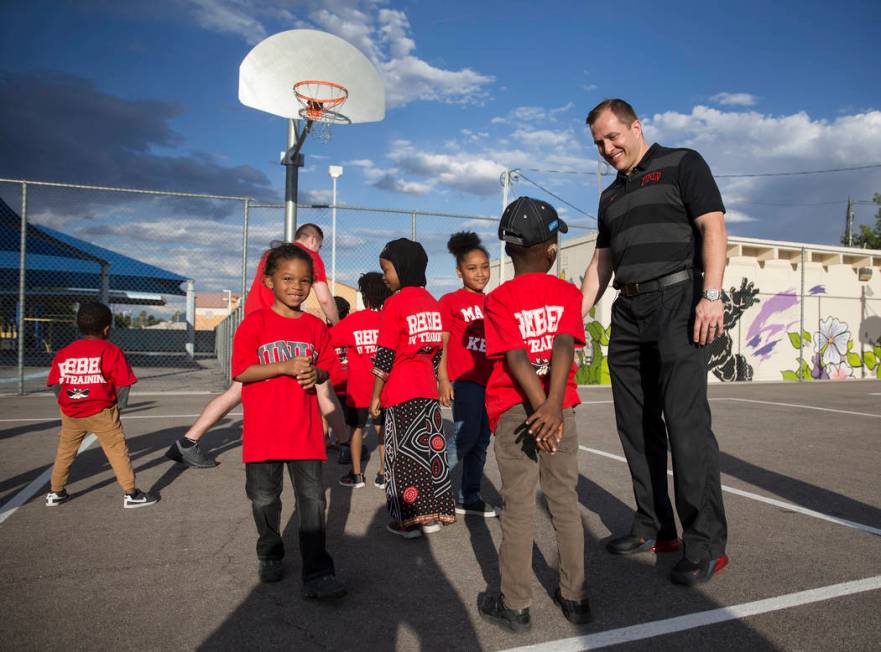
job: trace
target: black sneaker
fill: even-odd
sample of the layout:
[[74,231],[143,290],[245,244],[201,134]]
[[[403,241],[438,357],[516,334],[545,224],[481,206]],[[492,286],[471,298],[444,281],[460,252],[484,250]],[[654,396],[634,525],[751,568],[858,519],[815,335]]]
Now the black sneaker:
[[484,619],[503,626],[514,632],[521,632],[528,631],[531,627],[529,608],[521,609],[511,609],[504,604],[504,596],[500,594],[496,595],[484,594],[478,598],[478,611]]
[[386,485],[386,480],[384,474],[378,472],[374,481],[374,487],[381,489],[385,489]]
[[260,559],[258,562],[258,576],[260,581],[266,583],[278,582],[283,578],[283,562],[279,559]]
[[46,497],[46,501],[45,503],[47,507],[57,506],[70,500],[70,495],[63,489],[57,492],[50,492]]
[[305,582],[303,588],[303,597],[310,599],[316,599],[321,600],[338,598],[346,595],[347,590],[343,583],[337,579],[334,575],[325,575]]
[[131,494],[124,494],[124,508],[129,509],[144,507],[153,505],[159,501],[159,497],[142,491],[136,488]]
[[169,448],[165,453],[166,457],[176,462],[182,463],[193,468],[213,468],[219,464],[207,457],[201,449],[197,442],[188,447],[183,447],[178,439]]
[[708,582],[715,574],[719,572],[727,566],[729,559],[727,555],[721,555],[720,557],[710,560],[704,560],[700,562],[693,562],[684,557],[680,559],[671,571],[670,579],[674,583],[689,586]]
[[657,553],[674,552],[680,550],[682,545],[680,540],[676,538],[672,539],[660,539],[640,537],[633,535],[626,535],[613,539],[606,544],[606,548],[609,553],[619,555],[627,555],[645,552],[653,552]]
[[340,444],[338,456],[337,463],[343,465],[352,463],[351,452],[350,446],[347,444]]
[[580,601],[569,600],[562,597],[559,587],[557,587],[553,599],[555,603],[559,606],[565,618],[570,622],[574,624],[586,624],[592,621],[592,616],[589,604],[589,600],[586,598]]
[[468,503],[456,503],[455,510],[457,514],[472,515],[476,515],[488,518],[498,517],[498,513],[494,507],[485,503],[483,500],[479,499]]
[[362,488],[366,486],[364,474],[354,474],[353,472],[349,472],[338,481],[341,486],[352,488]]

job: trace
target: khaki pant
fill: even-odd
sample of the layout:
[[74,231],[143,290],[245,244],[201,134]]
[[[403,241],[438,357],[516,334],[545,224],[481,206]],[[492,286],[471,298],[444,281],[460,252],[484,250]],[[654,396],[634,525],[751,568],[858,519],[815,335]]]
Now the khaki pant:
[[69,479],[71,467],[82,442],[88,432],[94,432],[116,476],[118,482],[126,493],[135,491],[135,476],[130,460],[122,426],[120,421],[118,408],[114,405],[88,417],[76,418],[61,414],[62,426],[51,481],[51,491],[56,492],[64,489]]
[[532,599],[532,556],[536,489],[539,483],[546,498],[557,539],[560,562],[560,591],[564,599],[579,601],[586,597],[584,557],[584,533],[576,488],[578,480],[578,443],[573,409],[563,409],[564,433],[557,451],[554,455],[538,451],[525,425],[527,414],[523,405],[519,404],[501,415],[495,434],[494,450],[501,477],[501,493],[505,506],[501,514],[502,541],[499,552],[502,591],[507,606],[514,609],[522,609],[530,606]]

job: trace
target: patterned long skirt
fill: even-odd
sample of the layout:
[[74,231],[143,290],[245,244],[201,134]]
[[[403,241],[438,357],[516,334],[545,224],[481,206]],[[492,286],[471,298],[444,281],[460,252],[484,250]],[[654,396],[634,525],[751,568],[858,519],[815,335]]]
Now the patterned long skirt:
[[443,431],[443,422],[439,402],[432,399],[413,399],[389,408],[386,415],[385,432],[385,464],[387,507],[392,519],[401,523],[404,527],[436,521],[447,523],[455,522],[455,506],[446,452],[446,443]]

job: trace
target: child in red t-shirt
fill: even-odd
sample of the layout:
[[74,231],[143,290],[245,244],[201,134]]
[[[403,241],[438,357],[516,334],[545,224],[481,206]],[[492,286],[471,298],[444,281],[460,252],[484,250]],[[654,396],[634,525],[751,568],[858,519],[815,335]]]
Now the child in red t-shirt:
[[107,340],[113,319],[110,309],[100,302],[87,302],[80,306],[75,320],[83,338],[57,352],[46,381],[56,394],[61,413],[62,427],[51,479],[50,491],[46,499],[46,506],[58,506],[71,498],[65,489],[70,475],[70,469],[84,438],[89,431],[95,434],[124,492],[123,508],[137,508],[155,504],[160,498],[137,489],[123,430],[119,417],[119,410],[125,408],[130,388],[137,380],[121,350]]
[[388,242],[379,257],[386,284],[395,294],[386,301],[382,309],[373,373],[376,377],[370,407],[370,415],[377,419],[383,406],[387,409],[385,431],[385,467],[387,506],[392,519],[387,528],[390,532],[409,539],[440,529],[442,523],[455,523],[455,514],[437,386],[436,367],[440,360],[442,344],[442,322],[439,303],[425,290],[427,256],[421,244],[404,238]]
[[232,374],[242,384],[243,420],[243,458],[246,468],[246,488],[258,532],[257,551],[260,581],[271,582],[281,580],[284,546],[280,532],[282,477],[285,465],[294,487],[296,499],[304,597],[321,599],[342,596],[346,590],[335,577],[334,564],[325,547],[325,498],[322,483],[322,463],[326,458],[321,417],[314,387],[330,378],[329,370],[338,364],[327,327],[321,320],[300,310],[312,286],[312,262],[308,254],[294,244],[284,244],[270,250],[265,263],[265,282],[276,298],[272,307],[254,311],[238,327],[234,339]]
[[[346,347],[337,342],[338,324],[350,314],[351,305],[346,299],[340,296],[333,296],[340,320],[334,324],[327,320],[327,324],[330,330],[331,340],[338,357],[339,363],[331,375],[330,382],[334,393],[341,407],[342,412],[347,426],[348,412],[346,405],[346,397],[348,381],[348,363]],[[337,463],[342,464],[349,464],[352,460],[350,449],[350,441],[345,442],[334,442],[339,449]],[[325,417],[325,433],[328,434],[328,425]]]
[[[368,272],[359,277],[358,284],[365,308],[341,320],[332,330],[335,345],[343,347],[348,364],[348,379],[346,399],[347,424],[352,428],[350,437],[352,469],[338,481],[343,487],[360,488],[366,485],[362,465],[362,444],[374,382],[371,371],[375,354],[381,317],[379,312],[391,292],[384,282],[382,274],[375,272]],[[384,411],[379,417],[373,419],[373,425],[379,442],[380,462],[374,485],[379,488],[385,488],[384,461],[384,446],[381,435]]]
[[560,582],[553,598],[569,621],[580,625],[590,620],[590,609],[586,594],[584,560],[584,534],[576,488],[578,481],[578,442],[573,407],[580,403],[575,382],[574,347],[584,345],[584,328],[581,316],[582,295],[574,285],[548,274],[557,254],[557,234],[569,230],[551,205],[523,196],[506,207],[499,225],[499,234],[514,265],[515,277],[492,291],[486,298],[486,350],[494,365],[487,387],[487,408],[501,480],[501,493],[506,507],[502,513],[502,538],[499,555],[502,594],[482,596],[478,606],[482,616],[518,632],[530,628],[531,580],[535,501],[535,490],[539,483],[547,501],[557,539],[560,562]]
[[448,457],[451,470],[461,461],[462,471],[456,506],[456,513],[492,517],[498,516],[496,510],[481,499],[480,488],[491,433],[485,405],[486,384],[493,365],[486,357],[484,330],[484,289],[490,278],[489,255],[474,232],[460,232],[452,235],[447,244],[448,250],[455,256],[457,276],[463,281],[463,288],[442,296],[439,301],[444,322],[443,354],[438,372],[440,401],[444,407],[452,406],[455,437],[448,444]]

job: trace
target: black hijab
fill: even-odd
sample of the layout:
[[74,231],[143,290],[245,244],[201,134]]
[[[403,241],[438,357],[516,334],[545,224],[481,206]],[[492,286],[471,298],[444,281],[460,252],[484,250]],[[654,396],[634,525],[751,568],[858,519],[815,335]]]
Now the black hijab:
[[387,243],[381,253],[380,258],[390,261],[395,268],[401,287],[424,287],[426,283],[425,272],[428,260],[426,252],[420,243],[405,238],[401,238]]

